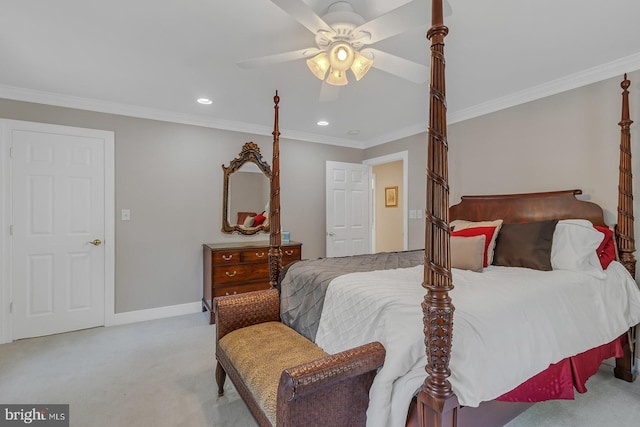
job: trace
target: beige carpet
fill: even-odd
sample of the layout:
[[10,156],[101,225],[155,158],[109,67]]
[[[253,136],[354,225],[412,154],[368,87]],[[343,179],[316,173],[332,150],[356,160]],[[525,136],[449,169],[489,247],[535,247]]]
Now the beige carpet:
[[[253,419],[228,380],[224,397],[217,398],[215,385],[214,326],[208,325],[208,317],[203,313],[106,328],[99,328],[45,337],[21,340],[0,346],[0,403],[70,403],[70,425],[75,427],[164,426],[255,426]],[[640,425],[640,381],[630,384],[614,379],[608,367],[587,383],[590,392],[572,401],[537,404],[510,423],[509,427],[582,427],[599,426],[634,427]]]

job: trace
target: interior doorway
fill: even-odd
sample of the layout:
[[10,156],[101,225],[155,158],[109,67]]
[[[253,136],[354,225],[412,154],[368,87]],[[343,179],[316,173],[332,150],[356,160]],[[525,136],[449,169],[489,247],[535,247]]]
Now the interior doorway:
[[349,256],[370,253],[372,247],[370,243],[371,227],[370,215],[371,179],[371,165],[326,161],[326,257],[333,257]]
[[1,238],[3,274],[0,278],[0,303],[0,316],[3,320],[0,332],[0,342],[9,342],[16,339],[45,335],[104,325],[108,316],[113,316],[114,272],[113,146],[114,132],[11,120],[0,120],[2,131],[2,169],[3,184],[0,222],[9,229],[9,235]]
[[404,151],[365,160],[363,163],[372,167],[372,173],[373,187],[370,210],[371,214],[371,242],[372,252],[381,252],[408,250],[408,151]]

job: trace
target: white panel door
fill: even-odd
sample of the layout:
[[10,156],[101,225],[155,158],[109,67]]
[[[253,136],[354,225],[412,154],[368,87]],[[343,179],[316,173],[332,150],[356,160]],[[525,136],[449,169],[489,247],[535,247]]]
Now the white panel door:
[[370,177],[370,165],[326,161],[326,257],[332,257],[356,255],[370,252],[370,221],[369,208],[371,188]]
[[12,317],[12,338],[16,339],[57,333],[104,325],[105,315],[105,229],[105,140],[78,129],[34,124],[32,129],[28,125],[18,126],[10,130],[12,161]]

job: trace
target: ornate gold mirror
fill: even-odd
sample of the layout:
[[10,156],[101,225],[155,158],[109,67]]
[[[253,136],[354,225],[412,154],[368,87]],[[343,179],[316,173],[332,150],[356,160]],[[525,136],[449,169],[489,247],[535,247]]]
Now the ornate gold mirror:
[[271,171],[270,166],[263,160],[258,145],[252,142],[246,142],[243,147],[238,157],[232,160],[228,167],[223,165],[224,179],[222,231],[226,233],[238,233],[244,235],[251,235],[261,232],[269,232],[269,211]]

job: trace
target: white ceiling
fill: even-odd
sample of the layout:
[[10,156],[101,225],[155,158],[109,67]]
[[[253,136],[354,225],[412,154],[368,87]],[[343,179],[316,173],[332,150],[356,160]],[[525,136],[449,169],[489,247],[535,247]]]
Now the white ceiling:
[[[309,72],[303,59],[256,69],[243,69],[236,66],[237,61],[315,46],[313,34],[269,0],[218,0],[0,0],[0,97],[270,135],[273,124],[273,95],[277,88],[280,96],[280,127],[282,137],[363,148],[425,131],[427,123],[427,84],[418,85],[374,68],[361,80],[340,88],[337,100],[320,102],[322,83]],[[450,31],[446,39],[448,113],[450,123],[640,69],[640,0],[449,0],[453,13],[444,20]],[[429,51],[425,36],[430,16],[425,16],[424,25],[376,43],[373,47],[427,66]],[[354,9],[368,21],[408,2],[404,0],[351,0]],[[303,0],[321,17],[334,0]],[[194,100],[205,95],[215,102],[209,106],[198,105]],[[329,120],[330,126],[317,127],[317,120]],[[349,130],[360,130],[359,135],[349,135]]]

